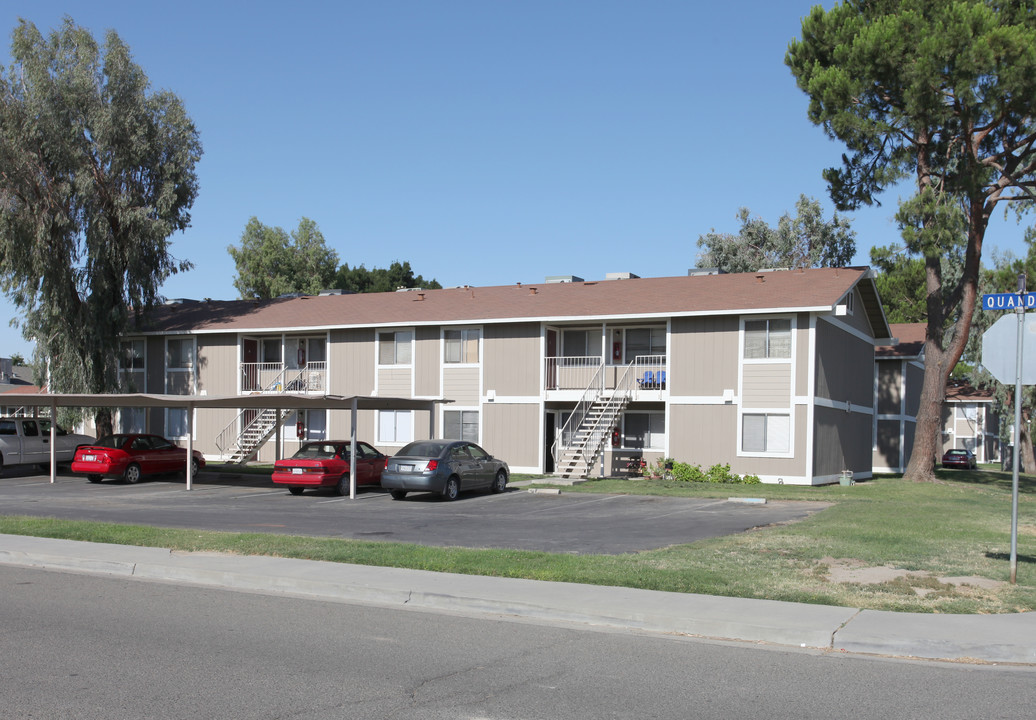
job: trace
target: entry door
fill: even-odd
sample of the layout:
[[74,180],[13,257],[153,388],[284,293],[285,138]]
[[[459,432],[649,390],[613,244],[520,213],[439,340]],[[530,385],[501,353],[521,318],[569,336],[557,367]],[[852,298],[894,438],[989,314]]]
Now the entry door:
[[554,329],[548,329],[546,335],[546,357],[550,359],[547,363],[546,389],[557,389],[557,348],[558,344],[557,331]]

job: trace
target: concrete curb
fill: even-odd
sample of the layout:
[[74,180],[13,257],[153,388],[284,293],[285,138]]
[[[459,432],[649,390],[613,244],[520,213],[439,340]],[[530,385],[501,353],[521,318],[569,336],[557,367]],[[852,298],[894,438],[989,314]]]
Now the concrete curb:
[[511,616],[547,621],[858,653],[976,662],[1036,664],[1036,613],[994,616],[959,616],[869,611],[850,608],[517,579],[474,576],[269,557],[175,552],[164,549],[0,535],[0,564],[107,575],[256,592],[287,594],[318,599],[477,616]]

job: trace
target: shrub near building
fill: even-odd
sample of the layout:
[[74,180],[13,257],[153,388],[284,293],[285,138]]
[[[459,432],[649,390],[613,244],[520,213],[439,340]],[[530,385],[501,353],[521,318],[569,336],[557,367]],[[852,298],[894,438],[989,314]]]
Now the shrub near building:
[[[753,475],[739,475],[731,472],[729,464],[716,464],[703,471],[700,465],[693,465],[677,461],[671,458],[660,458],[651,465],[645,468],[644,474],[657,477],[667,477],[667,471],[672,480],[683,482],[721,483],[738,484],[760,484],[760,477]],[[667,470],[667,466],[671,466],[671,470]]]

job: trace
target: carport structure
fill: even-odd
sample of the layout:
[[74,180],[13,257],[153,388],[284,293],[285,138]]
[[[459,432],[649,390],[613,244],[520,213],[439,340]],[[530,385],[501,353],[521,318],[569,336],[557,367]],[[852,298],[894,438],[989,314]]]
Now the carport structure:
[[[58,407],[163,408],[187,410],[187,458],[193,455],[194,410],[212,408],[294,410],[325,409],[350,410],[350,458],[355,458],[357,413],[361,409],[392,410],[433,410],[436,404],[451,401],[369,396],[306,395],[288,394],[260,394],[219,396],[128,393],[88,394],[6,393],[2,397],[6,404],[28,407],[50,407],[52,418],[56,419]],[[56,422],[52,422],[50,445],[50,483],[56,482]],[[350,498],[356,499],[356,464],[350,461]],[[192,462],[186,462],[186,489],[191,491],[193,484]]]

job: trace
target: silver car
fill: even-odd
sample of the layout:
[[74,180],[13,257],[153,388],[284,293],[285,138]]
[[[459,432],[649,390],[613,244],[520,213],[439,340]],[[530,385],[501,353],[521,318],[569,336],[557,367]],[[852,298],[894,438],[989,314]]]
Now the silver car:
[[445,440],[424,440],[410,443],[389,459],[381,477],[381,486],[390,490],[393,499],[401,500],[411,491],[438,493],[444,500],[454,500],[462,490],[488,488],[494,493],[505,492],[510,470],[505,462],[493,457],[478,445],[467,441]]

